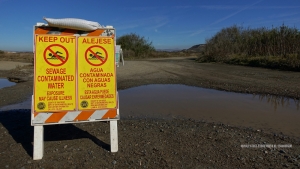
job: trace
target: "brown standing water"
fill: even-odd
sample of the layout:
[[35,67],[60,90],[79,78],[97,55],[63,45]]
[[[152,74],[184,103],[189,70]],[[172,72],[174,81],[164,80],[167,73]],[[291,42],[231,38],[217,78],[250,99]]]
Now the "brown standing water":
[[[136,118],[160,118],[169,119],[173,117],[207,121],[245,127],[251,127],[255,129],[273,132],[281,132],[284,134],[291,135],[299,137],[300,135],[300,105],[299,100],[297,100],[281,97],[246,94],[235,93],[182,85],[169,84],[169,85],[154,84],[130,88],[119,91],[120,103],[120,110],[121,120],[127,118],[129,116],[133,116]],[[26,101],[18,104],[5,106],[0,108],[0,111],[15,109],[31,109],[31,98]]]
[[10,82],[8,79],[0,78],[0,89],[6,87],[12,86],[16,84],[14,82]]
[[221,123],[238,126],[251,127],[258,130],[262,130],[274,132],[282,132],[289,135],[300,136],[300,115],[299,100],[292,99],[267,95],[267,96],[248,94],[244,94],[207,89],[182,85],[166,85],[156,84],[154,85],[147,85],[119,91],[120,101],[120,113],[121,117],[125,118],[129,116],[155,118],[166,118],[166,119],[174,117],[179,118],[188,118],[198,120],[202,120]]

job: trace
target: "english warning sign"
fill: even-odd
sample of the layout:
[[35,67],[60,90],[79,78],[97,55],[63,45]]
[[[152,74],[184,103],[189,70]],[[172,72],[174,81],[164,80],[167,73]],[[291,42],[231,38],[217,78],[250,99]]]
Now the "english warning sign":
[[76,110],[76,42],[76,36],[64,36],[42,35],[36,35],[35,56],[35,61],[34,90],[34,108],[35,112],[46,112],[51,111],[51,112],[67,110]]
[[114,43],[114,39],[109,37],[78,37],[78,74],[77,72],[78,80],[78,110],[99,109],[116,108],[116,74],[115,70]]

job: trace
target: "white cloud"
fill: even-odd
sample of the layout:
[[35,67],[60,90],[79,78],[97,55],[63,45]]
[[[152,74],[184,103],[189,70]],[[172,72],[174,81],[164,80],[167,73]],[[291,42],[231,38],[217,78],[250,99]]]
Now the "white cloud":
[[[244,7],[239,10],[224,17],[220,19],[213,22],[206,27],[209,27],[224,21],[234,16],[243,11],[244,11],[249,8],[261,2],[263,0],[260,0],[254,3]],[[190,35],[190,36],[194,36],[199,34],[205,31],[206,29],[203,30],[203,29],[199,30],[198,30],[191,34]]]
[[160,32],[158,30],[158,28],[160,28],[167,24],[169,22],[167,21],[163,22],[157,24],[153,26],[148,28],[148,29],[153,30],[156,32]]
[[[157,30],[158,32],[158,28],[160,28],[167,24],[169,22],[167,17],[163,16],[154,16],[146,18],[132,20],[128,20],[121,22],[119,22],[115,24],[118,29],[119,30],[123,30],[137,28],[149,30]],[[121,26],[118,26],[119,25]]]
[[129,9],[133,10],[142,11],[151,10],[152,11],[160,8],[162,8],[158,6],[156,7],[133,7]]
[[118,30],[123,30],[132,29],[140,26],[137,24],[119,24],[122,26],[116,26]]
[[296,15],[300,13],[300,12],[294,12],[292,13],[282,13],[269,16],[269,18],[275,18],[288,17]]
[[[187,9],[196,8],[212,10],[233,10],[246,8],[251,9],[291,9],[300,8],[300,6],[251,6],[233,5],[201,5],[199,6],[174,6],[174,8],[181,9]],[[258,3],[257,1],[256,3]]]
[[291,9],[300,8],[300,6],[257,6],[255,7],[250,8],[252,9]]

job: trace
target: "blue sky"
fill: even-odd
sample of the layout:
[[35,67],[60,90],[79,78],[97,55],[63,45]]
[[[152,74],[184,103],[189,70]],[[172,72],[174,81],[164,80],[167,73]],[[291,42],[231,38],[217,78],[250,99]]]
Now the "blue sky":
[[97,22],[103,25],[113,25],[116,29],[117,37],[130,33],[135,33],[152,41],[153,45],[156,49],[186,49],[196,44],[205,43],[205,41],[223,28],[231,26],[235,24],[241,26],[253,28],[279,26],[283,24],[300,29],[300,0],[197,0],[96,0],[53,0],[49,1],[41,0],[0,0],[0,50],[11,51],[32,51],[33,27],[37,22],[45,22],[42,17],[53,18],[78,18]]

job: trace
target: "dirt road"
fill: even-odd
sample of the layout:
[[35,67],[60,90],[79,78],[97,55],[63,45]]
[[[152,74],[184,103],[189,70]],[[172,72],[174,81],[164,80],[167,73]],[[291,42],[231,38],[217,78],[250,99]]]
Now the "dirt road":
[[[44,159],[37,161],[32,161],[33,127],[30,126],[30,109],[0,112],[0,168],[285,168],[300,168],[300,136],[287,136],[282,133],[266,133],[260,130],[238,126],[231,126],[224,124],[207,122],[203,120],[173,119],[169,120],[157,119],[145,119],[125,118],[119,121],[119,153],[109,153],[109,124],[101,122],[63,125],[45,126],[45,150]],[[209,63],[194,63],[194,57],[184,58],[155,59],[136,61],[127,61],[124,66],[117,67],[118,90],[146,84],[183,84],[208,88],[247,93],[271,94],[299,99],[300,91],[300,73],[237,66]],[[28,98],[32,93],[32,78],[33,74],[32,65],[21,68],[10,70],[0,70],[0,77],[13,77],[22,79],[26,81],[11,87],[0,89],[0,107],[19,102]]]
[[132,61],[126,62],[126,66],[118,68],[118,87],[121,89],[144,84],[151,84],[155,83],[162,84],[183,84],[208,88],[245,93],[268,94],[291,97],[299,99],[300,95],[300,88],[299,84],[300,80],[300,73],[298,72],[279,71],[260,68],[247,67],[213,63],[200,63],[194,62],[195,57],[188,57],[186,58],[170,58],[152,59],[145,61]]
[[[212,63],[199,63],[195,62],[195,57],[178,57],[176,58],[164,58],[144,60],[134,61],[126,61],[125,66],[121,66],[117,68],[117,83],[119,90],[141,85],[150,84],[185,84],[187,85],[236,92],[283,96],[298,99],[300,98],[300,73],[298,72],[281,71],[258,68],[231,65]],[[28,94],[32,94],[33,66],[24,66],[26,67],[10,70],[0,69],[0,77],[15,77],[26,80],[26,83],[21,83],[6,90],[0,90],[0,107],[4,105],[12,104],[20,101],[26,99]],[[7,98],[7,94],[14,91],[20,95],[14,95]],[[27,88],[24,91],[23,87]]]

